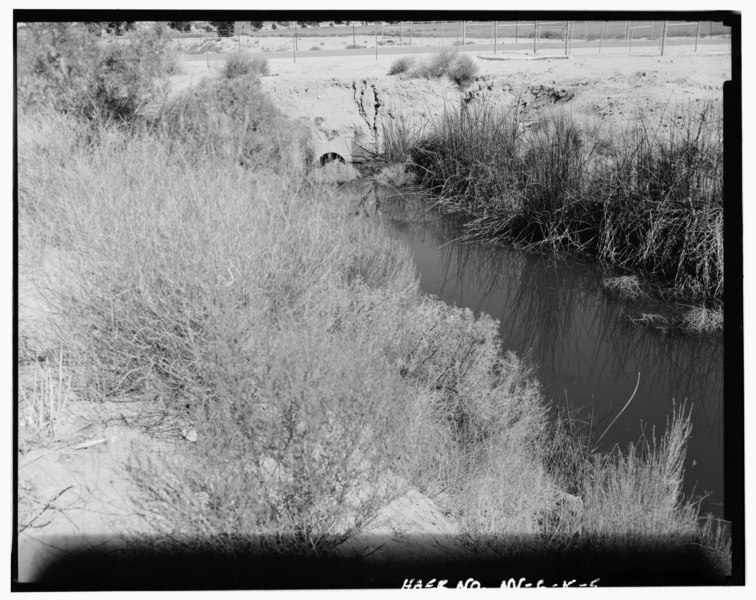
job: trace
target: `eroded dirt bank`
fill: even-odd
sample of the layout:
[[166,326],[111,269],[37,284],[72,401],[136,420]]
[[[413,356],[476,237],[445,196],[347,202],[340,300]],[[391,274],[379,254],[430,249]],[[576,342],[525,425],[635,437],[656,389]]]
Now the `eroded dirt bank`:
[[632,56],[582,57],[565,60],[476,60],[481,69],[478,78],[464,91],[447,79],[423,79],[387,75],[391,60],[346,59],[340,67],[329,60],[303,62],[299,69],[283,61],[271,61],[272,76],[263,78],[263,85],[287,117],[304,119],[314,127],[320,142],[354,136],[364,145],[371,147],[380,139],[383,124],[398,118],[412,119],[419,124],[430,122],[448,108],[454,110],[463,102],[487,102],[506,109],[514,109],[519,103],[521,119],[526,123],[543,107],[551,105],[568,106],[575,116],[604,126],[619,125],[641,113],[648,117],[676,111],[689,104],[721,99],[723,82],[730,77],[729,54],[710,54],[667,57]]

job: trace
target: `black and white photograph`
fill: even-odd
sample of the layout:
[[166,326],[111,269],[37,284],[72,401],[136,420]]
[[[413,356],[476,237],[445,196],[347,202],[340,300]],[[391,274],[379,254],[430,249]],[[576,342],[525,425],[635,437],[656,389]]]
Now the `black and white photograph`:
[[461,4],[432,10],[324,9],[214,10],[14,10],[13,219],[13,505],[11,587],[14,591],[274,590],[689,587],[745,585],[745,518],[741,13],[735,10],[641,11],[518,10],[510,5],[474,11]]

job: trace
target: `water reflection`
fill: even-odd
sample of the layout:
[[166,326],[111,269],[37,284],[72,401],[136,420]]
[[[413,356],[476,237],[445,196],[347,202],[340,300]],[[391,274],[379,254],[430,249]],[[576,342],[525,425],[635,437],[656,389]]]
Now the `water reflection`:
[[602,440],[600,449],[607,449],[618,442],[622,447],[655,429],[657,436],[663,431],[674,402],[685,400],[693,405],[693,437],[687,449],[685,493],[712,493],[703,504],[703,510],[723,517],[723,467],[722,411],[723,399],[723,345],[721,336],[695,336],[665,332],[634,324],[629,317],[645,312],[660,312],[660,307],[641,302],[622,302],[601,292],[599,272],[592,265],[571,259],[562,259],[476,244],[454,242],[460,229],[421,212],[406,197],[402,202],[388,203],[385,223],[390,234],[410,245],[421,279],[422,289],[452,304],[489,314],[499,320],[502,345],[525,357],[536,366],[545,396],[557,407],[569,406],[572,415],[592,420],[597,439],[629,400],[640,374],[638,389],[632,402]]

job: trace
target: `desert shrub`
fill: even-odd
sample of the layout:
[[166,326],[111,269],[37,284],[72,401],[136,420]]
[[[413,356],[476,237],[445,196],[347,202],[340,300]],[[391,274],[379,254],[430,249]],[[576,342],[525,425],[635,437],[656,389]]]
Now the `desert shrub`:
[[514,357],[500,355],[495,322],[420,296],[410,254],[364,220],[347,218],[329,186],[305,186],[290,173],[283,177],[235,165],[218,156],[196,163],[185,158],[193,145],[146,132],[134,137],[114,128],[100,137],[114,142],[73,148],[70,161],[62,164],[30,143],[26,157],[45,171],[56,171],[57,195],[26,200],[37,207],[36,228],[57,231],[67,286],[57,294],[55,308],[66,318],[59,335],[79,358],[81,365],[71,383],[77,394],[88,399],[146,393],[171,414],[191,422],[199,435],[187,457],[131,464],[146,510],[176,540],[203,539],[237,549],[245,534],[259,534],[276,548],[329,548],[357,529],[411,481],[425,491],[449,487],[453,502],[463,510],[466,496],[500,462],[496,477],[518,472],[518,485],[500,486],[507,496],[493,494],[485,512],[480,505],[468,517],[471,528],[502,505],[521,522],[534,522],[526,497],[536,485],[524,475],[534,469],[527,455],[542,415],[539,394]]
[[433,56],[428,60],[416,64],[413,57],[403,57],[393,62],[388,74],[392,75],[405,72],[411,77],[426,78],[439,78],[445,75],[451,80],[461,87],[466,87],[473,81],[478,69],[477,64],[467,55],[460,55],[450,52],[443,52]]
[[60,110],[95,119],[130,121],[150,110],[164,98],[165,90],[158,79],[175,68],[175,59],[168,47],[169,39],[160,25],[145,31],[128,33],[124,36],[109,40],[101,40],[81,23],[31,23],[19,34],[18,63],[18,79],[19,105],[23,108],[49,104]]
[[436,54],[427,61],[417,64],[410,73],[412,77],[435,78],[439,78],[446,74],[450,66],[455,61],[456,55],[451,52],[442,52]]
[[393,62],[389,70],[388,75],[395,75],[403,73],[408,72],[413,65],[415,61],[414,57],[400,57]]
[[478,66],[472,58],[465,54],[458,57],[454,62],[450,64],[447,70],[447,76],[461,88],[468,86],[472,83],[479,69]]
[[254,75],[269,75],[269,66],[266,58],[257,56],[251,59],[247,55],[240,53],[230,55],[225,61],[222,71],[222,76],[228,79],[233,79],[239,77]]
[[155,122],[155,126],[168,145],[181,144],[184,156],[196,161],[210,156],[219,157],[250,166],[264,166],[280,172],[300,173],[311,161],[310,132],[304,125],[287,122],[264,93],[257,80],[248,76],[232,79],[224,79],[218,82],[204,82],[196,88],[174,98],[165,104]]

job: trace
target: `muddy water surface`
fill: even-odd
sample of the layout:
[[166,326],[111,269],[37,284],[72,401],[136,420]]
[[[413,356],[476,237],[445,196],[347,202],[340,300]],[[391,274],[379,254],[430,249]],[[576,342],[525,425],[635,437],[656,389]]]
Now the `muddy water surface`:
[[478,244],[456,244],[458,229],[446,222],[411,209],[418,199],[407,195],[385,199],[382,222],[391,236],[411,247],[423,290],[451,304],[490,314],[500,321],[500,335],[505,348],[513,350],[534,366],[550,406],[593,423],[594,439],[599,438],[632,396],[632,401],[601,440],[600,450],[607,450],[617,443],[625,450],[628,443],[637,441],[642,435],[661,434],[675,404],[684,401],[692,406],[693,430],[686,457],[685,493],[699,496],[708,493],[701,510],[723,518],[723,344],[721,336],[682,335],[636,324],[629,318],[664,309],[647,303],[622,301],[607,295],[601,288],[601,276],[594,264]]

